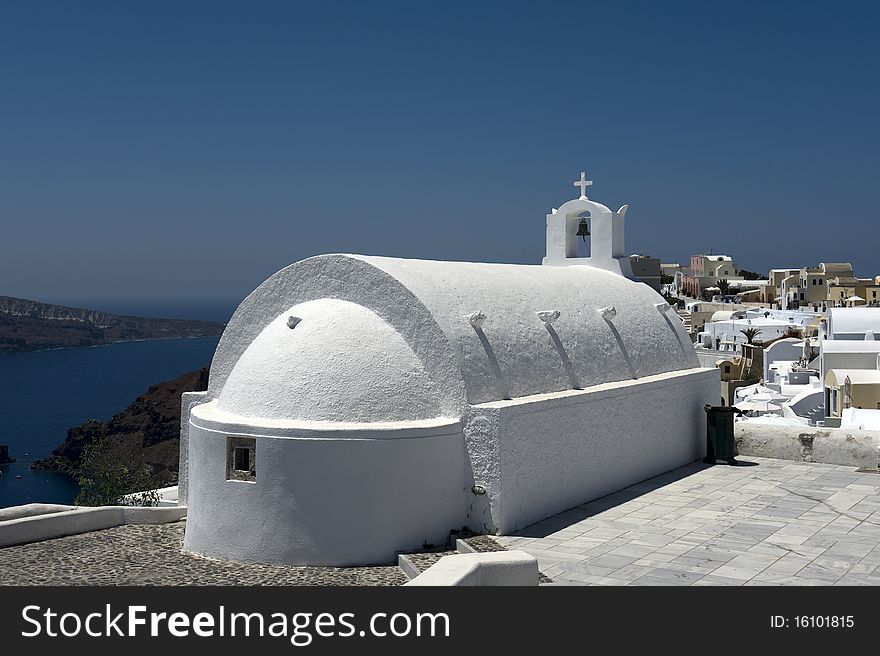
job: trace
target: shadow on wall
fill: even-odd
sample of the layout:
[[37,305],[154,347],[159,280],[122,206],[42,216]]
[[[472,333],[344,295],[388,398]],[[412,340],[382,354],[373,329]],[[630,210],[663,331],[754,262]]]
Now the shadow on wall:
[[499,394],[503,400],[511,400],[508,384],[502,373],[499,363],[492,347],[481,326],[471,324],[476,333],[487,355],[491,367],[497,381]]
[[603,319],[609,327],[613,334],[627,365],[630,376],[633,379],[638,379],[630,357],[621,337],[618,331],[609,318],[603,316]]
[[578,379],[573,366],[556,331],[551,324],[545,322],[545,326],[559,354],[572,388],[578,390],[583,389]]

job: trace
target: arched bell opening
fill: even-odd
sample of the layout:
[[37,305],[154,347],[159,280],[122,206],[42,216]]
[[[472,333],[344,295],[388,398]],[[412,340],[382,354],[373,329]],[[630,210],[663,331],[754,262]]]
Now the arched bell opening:
[[589,238],[591,234],[589,228],[589,222],[591,215],[591,211],[584,211],[577,214],[578,221],[575,242],[577,249],[577,257],[588,257],[591,255],[590,242]]
[[592,214],[590,210],[579,210],[566,215],[565,228],[565,248],[566,258],[586,258],[591,256],[592,250]]

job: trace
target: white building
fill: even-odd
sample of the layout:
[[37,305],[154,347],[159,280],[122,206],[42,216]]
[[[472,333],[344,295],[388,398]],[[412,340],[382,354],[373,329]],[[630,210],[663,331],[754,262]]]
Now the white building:
[[743,312],[739,313],[743,318],[754,319],[768,318],[783,321],[799,327],[806,327],[811,325],[824,316],[822,313],[805,310],[782,310],[757,307],[759,308],[746,308]]
[[704,325],[702,331],[698,333],[697,342],[700,347],[719,350],[736,351],[741,344],[747,343],[748,339],[743,330],[754,329],[759,331],[753,341],[767,343],[809,326],[820,319],[822,315],[815,312],[799,310],[784,311],[767,308],[747,308],[731,311],[716,311]]
[[746,330],[755,330],[759,332],[752,338],[756,342],[767,342],[785,336],[798,329],[797,324],[784,320],[760,317],[761,318],[731,318],[726,320],[712,321],[705,323],[703,330],[698,335],[698,343],[706,348],[725,351],[737,351],[739,345],[747,343],[749,338],[742,332]]
[[827,313],[828,319],[828,339],[835,340],[851,340],[880,339],[880,307],[853,307],[851,308],[829,308]]
[[[705,403],[718,403],[718,370],[700,368],[684,327],[662,298],[647,286],[625,279],[629,262],[623,251],[623,214],[587,199],[584,175],[581,196],[547,215],[547,266],[426,261],[352,255],[326,255],[302,260],[274,274],[241,303],[223,334],[212,362],[208,391],[184,394],[180,501],[189,505],[184,549],[208,556],[233,560],[297,564],[348,565],[391,561],[397,551],[445,541],[452,528],[507,534],[543,518],[700,458],[705,444]],[[583,217],[589,224],[591,255],[585,259],[573,247]]]
[[880,357],[880,341],[830,340],[820,340],[819,345],[819,362],[821,379],[824,381],[829,371],[835,369],[845,369],[874,370],[878,369],[878,357]]
[[802,360],[804,352],[803,340],[794,338],[783,338],[775,341],[763,350],[763,380],[769,384],[779,384],[778,374],[791,371],[791,365]]

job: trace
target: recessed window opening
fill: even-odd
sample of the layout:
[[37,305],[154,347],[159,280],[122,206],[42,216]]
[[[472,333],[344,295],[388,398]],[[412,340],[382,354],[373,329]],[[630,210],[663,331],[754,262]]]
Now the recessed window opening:
[[226,479],[235,481],[256,482],[256,438],[229,436],[226,441]]

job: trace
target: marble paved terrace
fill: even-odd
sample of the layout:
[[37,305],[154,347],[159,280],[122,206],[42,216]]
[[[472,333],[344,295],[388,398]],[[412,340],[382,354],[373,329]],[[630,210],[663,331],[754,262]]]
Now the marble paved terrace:
[[521,549],[536,556],[541,570],[557,584],[606,585],[880,585],[880,475],[848,467],[740,456],[743,467],[694,463],[529,526],[514,535],[494,538],[509,549]]

